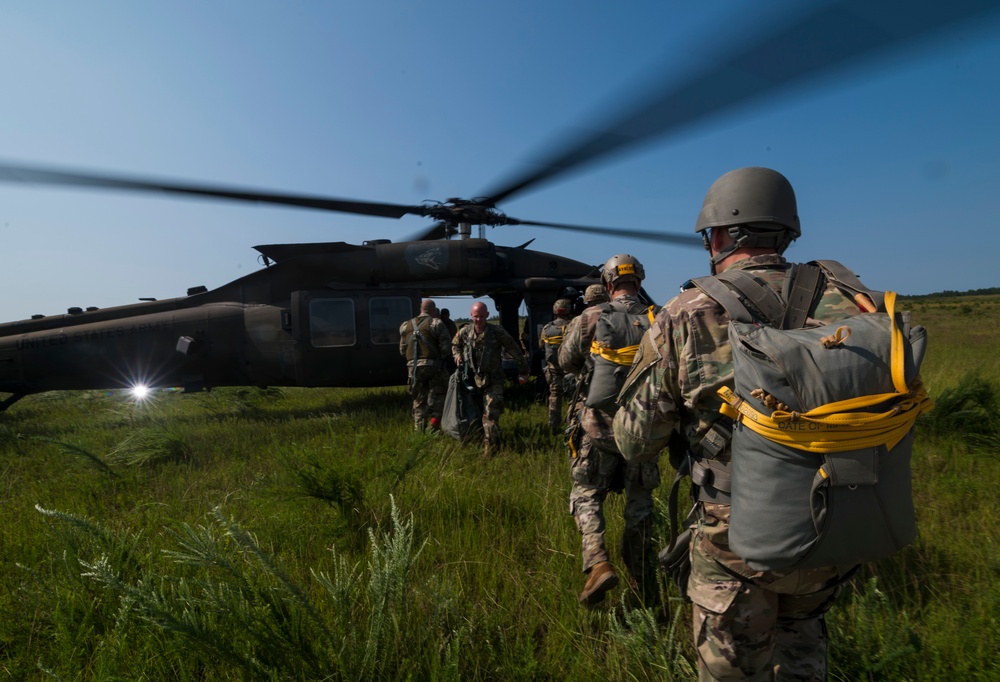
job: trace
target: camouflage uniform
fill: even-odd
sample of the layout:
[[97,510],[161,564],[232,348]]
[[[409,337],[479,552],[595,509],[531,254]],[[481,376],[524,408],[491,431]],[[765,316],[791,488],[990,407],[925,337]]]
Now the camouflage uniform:
[[558,350],[564,338],[570,321],[568,317],[558,316],[543,327],[540,334],[538,345],[545,351],[546,363],[544,371],[549,390],[548,405],[548,412],[549,426],[554,430],[558,430],[562,422],[562,397],[566,391],[565,372],[558,363]]
[[[702,488],[690,551],[692,566],[687,592],[694,605],[694,643],[699,654],[700,679],[826,679],[826,630],[823,617],[840,590],[838,571],[835,567],[763,572],[751,570],[728,546],[729,503],[710,501],[715,489],[706,483]],[[616,441],[626,459],[634,462],[657,456],[678,423],[696,459],[704,452],[697,446],[719,416],[721,400],[715,392],[722,386],[733,387],[732,352],[727,338],[728,313],[715,301],[697,289],[688,289],[667,303],[644,338],[622,396],[623,405],[613,421]],[[779,293],[789,264],[775,253],[740,260],[730,268],[748,270]],[[831,322],[857,314],[858,308],[830,283],[810,313],[810,321]],[[714,459],[725,467],[731,457],[728,447]]]
[[[571,479],[570,511],[582,536],[582,567],[585,574],[598,564],[610,561],[605,542],[605,522],[603,504],[609,492],[625,492],[625,526],[621,543],[621,555],[634,585],[644,598],[652,599],[655,594],[655,571],[656,561],[652,548],[652,534],[654,515],[652,492],[661,480],[655,456],[643,462],[626,462],[616,446],[612,426],[613,415],[601,410],[585,406],[586,396],[581,394],[577,403],[570,408],[572,412],[580,411],[580,421],[571,446]],[[570,323],[559,351],[559,364],[567,372],[581,373],[581,382],[590,358],[598,320],[606,304],[589,307]],[[612,305],[620,306],[632,313],[646,311],[647,307],[636,296],[627,293],[617,297]]]
[[[422,430],[427,426],[428,418],[435,427],[440,424],[447,388],[448,376],[446,372],[445,363],[450,356],[450,341],[447,330],[442,321],[426,313],[403,323],[400,328],[400,354],[408,358],[409,391],[413,400],[412,411],[415,430]],[[414,354],[414,328],[423,336],[424,342],[418,343]]]
[[479,397],[483,403],[482,424],[487,445],[497,443],[499,439],[499,421],[503,406],[503,397],[504,373],[502,367],[502,357],[504,349],[518,363],[519,374],[526,375],[528,371],[527,363],[518,343],[508,332],[498,325],[487,324],[483,333],[476,333],[474,324],[469,324],[459,329],[452,341],[452,355],[461,356],[463,363],[470,363]]
[[445,318],[444,313],[448,309],[442,309],[440,320],[444,325],[448,334],[449,344],[457,332],[457,324],[449,316]]

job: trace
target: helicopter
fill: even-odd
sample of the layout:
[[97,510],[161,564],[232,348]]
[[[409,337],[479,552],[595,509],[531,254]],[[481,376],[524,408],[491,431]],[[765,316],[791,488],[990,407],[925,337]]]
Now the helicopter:
[[435,221],[429,229],[400,243],[376,238],[357,245],[340,242],[257,245],[264,268],[214,289],[191,287],[186,296],[98,309],[69,308],[66,313],[0,324],[0,392],[10,394],[0,405],[4,410],[25,396],[43,391],[172,386],[194,391],[221,386],[373,386],[405,383],[405,366],[398,350],[398,325],[416,314],[421,298],[450,295],[490,296],[496,304],[502,325],[516,334],[519,305],[525,303],[530,330],[549,320],[553,300],[600,280],[595,266],[522,246],[504,247],[483,238],[482,228],[521,225],[601,234],[700,248],[703,242],[695,235],[521,220],[506,215],[496,207],[514,195],[696,121],[839,68],[849,66],[899,46],[919,42],[957,24],[972,22],[997,8],[987,0],[960,0],[945,4],[841,0],[824,4],[773,31],[732,47],[715,62],[592,126],[593,132],[565,141],[540,154],[532,172],[518,174],[477,198],[407,205],[314,196],[13,163],[0,163],[0,181],[278,205],[389,218],[415,214]]

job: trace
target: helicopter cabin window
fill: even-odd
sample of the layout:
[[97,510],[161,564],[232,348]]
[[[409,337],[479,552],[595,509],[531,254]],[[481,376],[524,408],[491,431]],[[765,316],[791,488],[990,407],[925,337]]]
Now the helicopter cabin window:
[[369,315],[371,334],[371,340],[373,344],[398,344],[400,340],[399,328],[404,322],[413,317],[411,301],[408,297],[377,297],[370,300],[369,307]]
[[356,338],[354,303],[351,299],[314,299],[309,301],[310,337],[313,347],[319,347],[351,346],[355,344]]

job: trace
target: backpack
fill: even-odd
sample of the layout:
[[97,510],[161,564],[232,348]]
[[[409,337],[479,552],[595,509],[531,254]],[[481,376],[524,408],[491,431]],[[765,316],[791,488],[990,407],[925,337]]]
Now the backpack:
[[618,407],[617,398],[629,373],[643,336],[652,323],[656,310],[655,306],[629,310],[618,302],[601,304],[602,311],[597,321],[594,339],[591,346],[591,356],[587,363],[592,365],[585,403],[588,407],[614,414]]
[[553,320],[545,325],[542,329],[540,336],[541,341],[544,346],[544,357],[546,364],[558,367],[558,354],[559,348],[563,340],[568,323],[558,324]]
[[418,323],[419,317],[409,320],[404,326],[404,333],[409,335],[406,341],[406,359],[409,364],[414,364],[418,359],[436,358],[439,354],[437,348],[431,344],[425,332],[429,327],[432,318],[428,316],[422,322]]
[[[895,293],[868,291],[850,271],[832,260],[792,266],[782,298],[747,271],[730,271],[691,282],[726,308],[731,319],[728,334],[733,356],[734,388],[723,387],[718,393],[723,399],[722,414],[734,420],[731,439],[731,507],[729,547],[753,570],[785,570],[824,566],[848,567],[884,557],[911,543],[916,535],[910,465],[916,417],[933,408],[918,375],[926,347],[926,329],[910,325],[908,314],[895,312]],[[823,326],[803,328],[810,306],[827,279],[852,297],[866,312]]]

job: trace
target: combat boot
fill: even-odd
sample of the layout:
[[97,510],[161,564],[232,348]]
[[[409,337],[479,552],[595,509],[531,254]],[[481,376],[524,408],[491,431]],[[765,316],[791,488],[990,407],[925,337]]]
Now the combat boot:
[[579,602],[587,608],[592,608],[604,600],[606,593],[618,585],[619,579],[609,562],[601,562],[592,567],[589,573],[588,579],[583,590],[578,597]]

